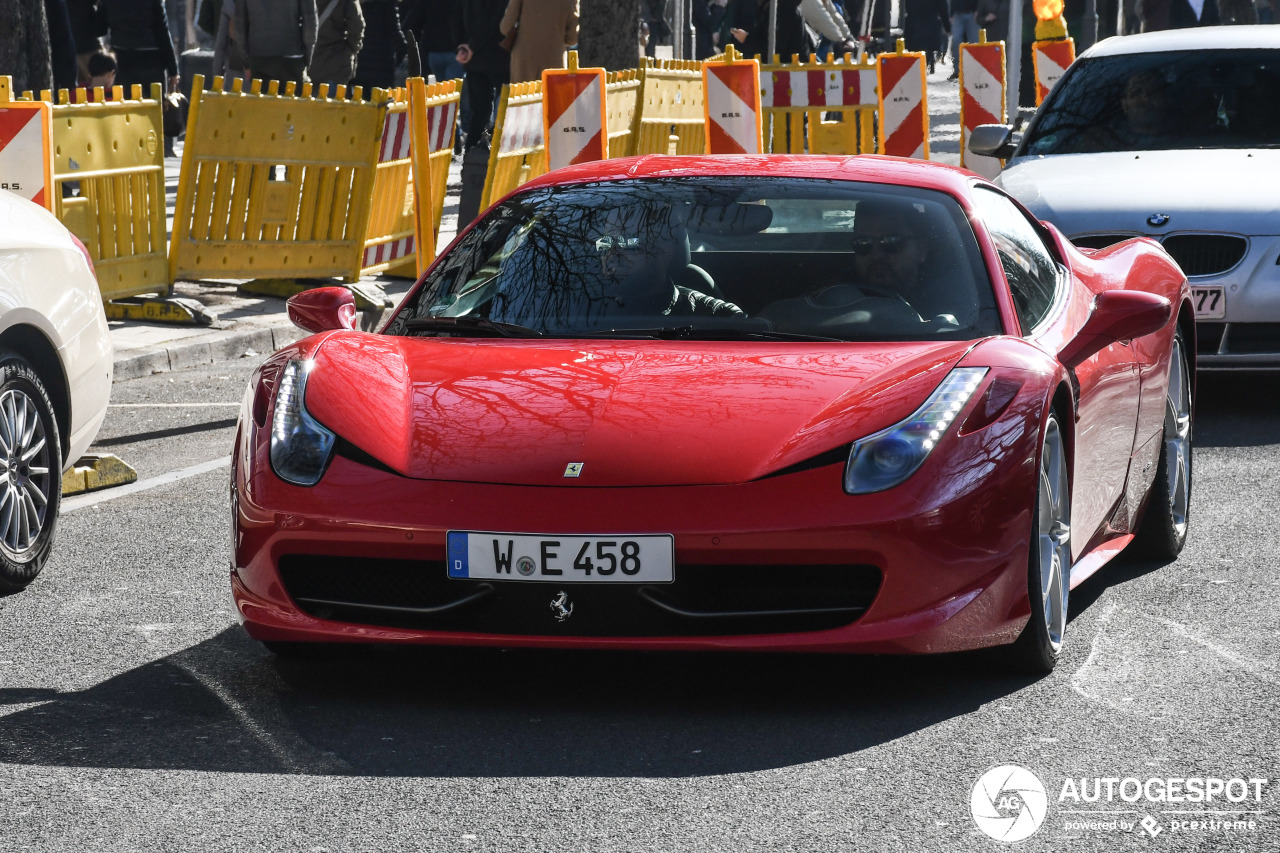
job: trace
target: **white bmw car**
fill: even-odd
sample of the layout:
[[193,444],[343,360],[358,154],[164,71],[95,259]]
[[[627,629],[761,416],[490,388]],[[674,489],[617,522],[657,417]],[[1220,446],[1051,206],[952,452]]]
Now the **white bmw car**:
[[87,250],[52,214],[8,191],[0,191],[0,593],[20,590],[34,578],[49,558],[61,497],[61,474],[90,446],[105,416],[112,381],[113,353],[100,293]]
[[1080,247],[1100,248],[1137,235],[1158,239],[1189,276],[1197,317],[1199,367],[1280,369],[1280,26],[1237,26],[1174,30],[1107,39],[1084,53],[1071,65],[1037,112],[1019,141],[1008,126],[988,126],[971,137],[970,150],[1011,158],[997,181],[1041,219],[1053,222]]

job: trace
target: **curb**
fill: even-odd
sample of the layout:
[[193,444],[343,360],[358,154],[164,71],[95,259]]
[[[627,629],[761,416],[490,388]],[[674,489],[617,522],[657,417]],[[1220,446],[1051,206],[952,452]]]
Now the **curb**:
[[113,381],[120,381],[207,364],[236,360],[252,351],[264,357],[274,351],[304,337],[306,333],[287,322],[243,331],[215,332],[170,345],[131,351],[115,359]]

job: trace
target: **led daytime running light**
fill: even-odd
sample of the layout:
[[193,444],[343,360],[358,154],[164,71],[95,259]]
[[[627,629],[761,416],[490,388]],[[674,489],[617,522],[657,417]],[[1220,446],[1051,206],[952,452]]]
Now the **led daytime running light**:
[[311,486],[318,482],[327,465],[337,436],[313,418],[305,408],[305,390],[311,362],[289,361],[280,377],[273,414],[270,453],[272,467],[280,478],[296,485]]
[[881,432],[854,443],[845,472],[844,485],[847,493],[856,494],[877,492],[899,485],[917,470],[954,422],[988,373],[988,368],[958,368],[951,371],[920,408],[907,419]]

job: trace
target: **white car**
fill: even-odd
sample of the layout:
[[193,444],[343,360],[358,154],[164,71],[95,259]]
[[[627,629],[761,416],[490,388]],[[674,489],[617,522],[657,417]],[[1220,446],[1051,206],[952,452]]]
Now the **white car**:
[[111,388],[114,356],[101,296],[87,250],[51,213],[9,192],[0,190],[0,591],[17,591],[27,585],[45,564],[51,550],[61,495],[61,475],[89,446],[104,420]]
[[1200,368],[1280,368],[1280,91],[1280,26],[1237,26],[1173,30],[1107,39],[1084,52],[1068,69],[1037,112],[1019,141],[1006,126],[986,126],[972,136],[969,150],[1011,158],[997,181],[1039,218],[1053,222],[1079,246],[1100,248],[1136,235],[1158,239],[1189,276],[1196,315]]

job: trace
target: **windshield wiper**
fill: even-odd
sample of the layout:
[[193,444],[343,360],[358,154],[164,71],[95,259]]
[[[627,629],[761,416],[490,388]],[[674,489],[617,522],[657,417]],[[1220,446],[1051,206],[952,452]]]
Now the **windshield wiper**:
[[491,320],[487,318],[475,316],[461,317],[424,317],[408,319],[404,324],[407,331],[448,331],[472,333],[476,332],[487,333],[494,336],[513,338],[536,338],[543,337],[543,333],[524,326]]

